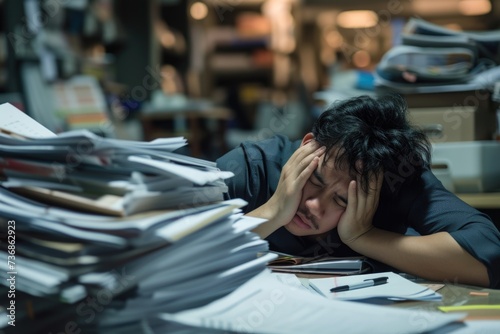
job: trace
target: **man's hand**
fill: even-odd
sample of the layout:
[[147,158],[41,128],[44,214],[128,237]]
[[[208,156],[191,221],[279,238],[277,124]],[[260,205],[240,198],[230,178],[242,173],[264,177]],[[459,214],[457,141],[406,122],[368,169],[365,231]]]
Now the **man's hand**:
[[339,236],[344,243],[356,252],[386,264],[403,272],[436,281],[444,280],[489,287],[489,278],[486,266],[463,249],[453,237],[447,232],[440,232],[423,236],[409,236],[376,228],[371,223],[378,206],[383,177],[383,173],[371,176],[368,193],[363,192],[359,185],[359,181],[351,181],[348,190],[348,205],[337,226]]
[[383,174],[382,172],[372,175],[369,182],[368,193],[365,192],[361,189],[359,180],[357,181],[352,180],[349,185],[348,192],[348,204],[346,210],[342,216],[337,227],[338,233],[342,241],[347,245],[353,242],[361,236],[369,231],[373,228],[372,220],[378,206],[383,179]]
[[298,148],[283,167],[275,193],[265,204],[249,213],[247,215],[268,219],[268,222],[259,226],[254,231],[264,238],[272,233],[279,228],[289,223],[295,215],[301,199],[303,189],[307,181],[318,165],[320,156],[325,152],[325,147],[319,147],[319,145],[314,139]]
[[300,203],[303,188],[313,172],[318,167],[319,156],[325,151],[324,147],[320,148],[318,143],[313,140],[308,143],[298,148],[283,167],[276,191],[267,203],[276,208],[278,217],[274,218],[281,222],[281,226],[285,225],[291,221],[295,214]]

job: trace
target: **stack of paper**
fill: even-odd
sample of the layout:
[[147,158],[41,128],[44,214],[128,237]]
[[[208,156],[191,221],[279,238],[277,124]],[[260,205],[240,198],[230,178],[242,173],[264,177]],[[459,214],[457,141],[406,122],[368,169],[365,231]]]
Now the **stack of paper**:
[[258,256],[267,252],[268,244],[250,231],[265,220],[243,216],[240,209],[246,202],[239,200],[223,201],[224,179],[233,174],[218,170],[213,163],[171,152],[187,143],[184,138],[170,138],[146,143],[103,138],[86,131],[72,132],[55,135],[10,105],[1,105],[0,110],[0,174],[0,232],[8,237],[7,242],[2,242],[0,252],[0,277],[3,287],[0,292],[14,302],[17,312],[0,307],[0,322],[0,329],[14,329],[26,333],[57,332],[69,331],[67,325],[85,332],[122,332],[123,327],[138,328],[142,321],[160,312],[171,312],[202,306],[226,295],[265,269],[268,262],[276,257],[271,254]]
[[75,210],[109,215],[126,216],[135,213],[153,210],[201,205],[222,200],[226,187],[223,179],[233,176],[231,172],[219,171],[214,164],[216,163],[177,154],[173,151],[187,144],[185,138],[179,137],[160,139],[149,142],[126,141],[100,137],[86,130],[65,132],[57,136],[8,103],[0,105],[0,173],[7,179],[2,182],[2,186],[22,195],[49,204],[61,205]]
[[[402,300],[441,300],[442,296],[438,293],[425,286],[415,283],[393,272],[378,273],[340,277],[318,278],[303,280],[301,281],[320,294],[330,299],[366,301],[373,301],[377,299],[387,299],[395,301]],[[354,286],[367,280],[373,279],[385,276],[387,279],[385,284],[371,286],[338,292],[331,292],[331,289],[340,286]]]
[[484,90],[493,89],[492,85],[498,80],[493,79],[500,69],[500,57],[498,51],[500,44],[500,30],[480,32],[464,31],[457,31],[417,18],[411,18],[406,24],[403,31],[401,43],[392,47],[382,58],[374,71],[376,92],[380,94],[389,91],[394,91],[404,94],[412,94],[452,92],[466,92],[480,89]]

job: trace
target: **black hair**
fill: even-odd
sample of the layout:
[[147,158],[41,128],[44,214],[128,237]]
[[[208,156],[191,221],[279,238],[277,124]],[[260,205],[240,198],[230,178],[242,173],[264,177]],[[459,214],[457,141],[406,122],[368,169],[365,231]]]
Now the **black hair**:
[[383,171],[385,180],[393,192],[399,189],[399,184],[420,175],[423,169],[429,165],[431,153],[430,144],[425,134],[418,129],[411,126],[407,118],[407,104],[403,97],[397,94],[391,94],[375,98],[368,96],[360,96],[338,102],[327,108],[318,118],[313,125],[312,132],[316,141],[327,148],[325,156],[325,162],[332,157],[332,152],[337,152],[333,159],[335,166],[348,169],[351,174],[359,175],[362,189],[368,191],[370,176]]

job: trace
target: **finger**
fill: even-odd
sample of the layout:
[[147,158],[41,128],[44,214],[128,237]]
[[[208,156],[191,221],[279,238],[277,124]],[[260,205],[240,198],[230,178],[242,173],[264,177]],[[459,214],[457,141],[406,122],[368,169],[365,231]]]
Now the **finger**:
[[319,145],[316,141],[310,141],[304,145],[300,146],[292,155],[289,159],[288,162],[294,164],[298,161],[300,161],[312,153],[317,149],[318,149]]
[[370,207],[374,207],[378,205],[379,195],[380,197],[380,192],[383,180],[383,173],[380,171],[376,173],[373,173],[370,177],[369,186],[366,205]]
[[290,157],[286,163],[283,168],[283,172],[284,172],[288,170],[294,171],[298,166],[300,169],[300,163],[304,158],[304,157],[308,155],[308,149],[311,150],[311,145],[307,144],[299,147]]
[[378,172],[377,179],[377,183],[375,193],[375,205],[379,206],[378,205],[379,201],[384,178],[384,174],[382,170]]
[[384,173],[381,169],[381,171],[379,171],[378,176],[378,189],[380,190],[382,187],[383,182],[384,178]]
[[379,171],[375,173],[370,177],[370,184],[372,189],[376,191],[380,189],[382,185],[383,179],[383,171]]
[[351,181],[351,182],[355,181],[356,187],[355,186],[356,192],[356,209],[360,212],[364,211],[366,207],[369,194],[366,192],[364,190],[361,186],[362,182],[362,177],[361,175],[357,175],[356,180]]
[[299,182],[302,187],[305,183],[310,177],[319,164],[319,159],[321,159],[317,156],[314,156],[310,162],[299,174],[297,178],[297,182]]
[[324,152],[325,148],[323,147],[318,149],[312,153],[303,158],[299,163],[301,166],[297,169],[298,175],[297,174],[298,178],[299,176],[303,178],[309,178],[313,172],[317,167],[319,163],[320,155]]
[[348,214],[352,214],[359,210],[358,206],[359,201],[358,200],[358,191],[357,187],[358,183],[354,180],[351,180],[348,187],[348,204],[346,209],[346,213]]
[[296,156],[297,159],[302,159],[312,154],[313,155],[317,155],[316,152],[321,151],[321,147],[318,142],[314,141],[312,141],[308,143],[299,148],[297,151],[298,154]]
[[308,167],[311,162],[315,157],[319,157],[325,150],[325,147],[319,147],[319,148],[312,150],[310,148],[301,152],[303,153],[298,155],[295,157],[294,162],[297,161],[301,171]]

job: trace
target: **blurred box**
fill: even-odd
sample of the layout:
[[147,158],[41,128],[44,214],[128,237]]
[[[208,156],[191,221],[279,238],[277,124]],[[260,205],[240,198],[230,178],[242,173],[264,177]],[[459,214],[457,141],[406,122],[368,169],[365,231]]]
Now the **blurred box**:
[[409,108],[447,107],[456,106],[475,106],[482,110],[491,110],[491,92],[486,89],[475,89],[452,91],[441,90],[436,87],[436,92],[416,93],[400,93],[405,99]]
[[471,106],[456,105],[458,106],[440,107],[416,108],[409,108],[409,118],[412,123],[423,130],[427,135],[431,142],[452,142],[482,140],[487,140],[491,139],[496,130],[496,126],[495,113],[490,111]]
[[432,171],[448,190],[458,193],[478,193],[492,191],[498,191],[500,187],[500,142],[494,141],[471,141],[467,142],[434,143],[432,146]]

